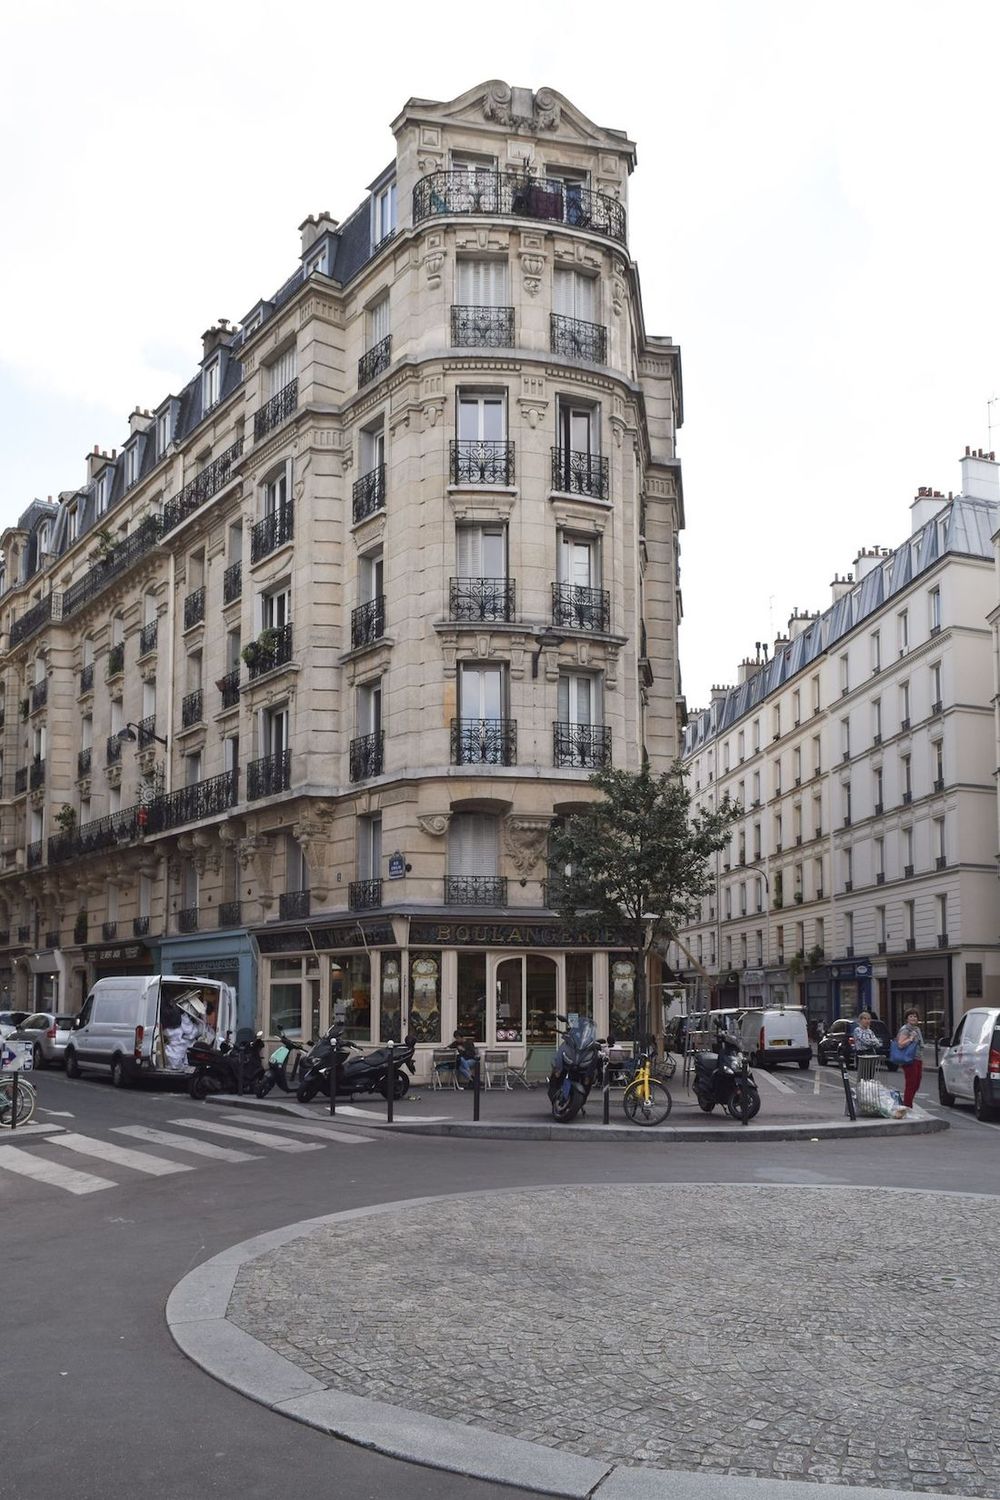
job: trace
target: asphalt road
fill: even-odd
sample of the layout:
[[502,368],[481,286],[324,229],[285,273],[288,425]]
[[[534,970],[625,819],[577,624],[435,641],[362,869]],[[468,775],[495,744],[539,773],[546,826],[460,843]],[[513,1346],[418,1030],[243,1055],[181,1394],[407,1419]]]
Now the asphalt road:
[[[192,1104],[186,1096],[159,1091],[115,1091],[102,1079],[67,1080],[57,1072],[39,1073],[40,1119],[60,1126],[77,1139],[77,1147],[5,1133],[0,1148],[0,1273],[3,1283],[0,1377],[3,1442],[0,1483],[2,1500],[102,1500],[115,1493],[155,1500],[321,1493],[357,1497],[510,1497],[513,1491],[395,1462],[322,1436],[237,1396],[199,1371],[177,1351],[167,1332],[162,1309],[173,1286],[192,1266],[251,1235],[315,1215],[421,1195],[533,1184],[631,1182],[729,1182],[886,1185],[1000,1194],[999,1126],[981,1125],[965,1110],[945,1111],[953,1129],[940,1135],[804,1144],[721,1143],[636,1149],[631,1143],[583,1144],[429,1139],[381,1134],[358,1146],[300,1137],[307,1150],[281,1152],[255,1141],[176,1123],[197,1118],[234,1125],[230,1112]],[[4,1167],[12,1147],[20,1164],[46,1162],[114,1184],[80,1194]],[[191,1140],[243,1153],[249,1161],[195,1154]],[[179,1137],[187,1147],[127,1134],[136,1128]],[[187,1168],[154,1175],[136,1169],[136,1159]],[[447,1215],[442,1215],[441,1277],[448,1278]],[[109,1154],[138,1150],[144,1157],[107,1159]],[[798,1089],[813,1085],[789,1072],[787,1081]]]

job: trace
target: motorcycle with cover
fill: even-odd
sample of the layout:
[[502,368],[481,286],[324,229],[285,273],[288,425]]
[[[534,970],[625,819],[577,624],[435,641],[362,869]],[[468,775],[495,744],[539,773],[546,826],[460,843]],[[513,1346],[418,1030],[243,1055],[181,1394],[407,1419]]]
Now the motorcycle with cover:
[[555,1054],[547,1086],[553,1120],[567,1124],[582,1111],[597,1076],[600,1058],[598,1037],[593,1023],[588,1017],[579,1017],[571,1024],[556,1022],[557,1026],[563,1025],[563,1036]]

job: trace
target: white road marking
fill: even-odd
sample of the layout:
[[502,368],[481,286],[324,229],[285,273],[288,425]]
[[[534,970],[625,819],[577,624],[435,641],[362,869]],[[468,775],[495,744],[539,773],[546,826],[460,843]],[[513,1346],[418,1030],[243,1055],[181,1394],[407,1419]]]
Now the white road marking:
[[271,1149],[292,1152],[300,1152],[324,1149],[319,1143],[295,1141],[268,1135],[259,1130],[228,1126],[206,1121],[200,1118],[185,1118],[169,1120],[167,1123],[249,1141],[257,1145]]
[[133,1151],[110,1142],[73,1133],[67,1133],[53,1139],[50,1144],[60,1145],[74,1151],[153,1176],[162,1176],[193,1170],[189,1165],[176,1163],[142,1152]]
[[260,1160],[258,1156],[239,1150],[189,1138],[178,1134],[140,1125],[113,1128],[116,1134],[121,1134],[157,1145],[164,1146],[202,1156],[233,1163]]
[[55,1187],[76,1195],[82,1195],[118,1186],[115,1182],[46,1160],[32,1152],[5,1145],[0,1147],[0,1168],[35,1180],[45,1185]]
[[39,1112],[48,1114],[56,1117],[75,1118],[75,1116],[72,1112],[59,1110],[48,1109],[43,1107],[39,1107]]
[[[333,1129],[321,1124],[313,1124],[290,1120],[285,1116],[273,1122],[275,1128],[281,1131],[315,1136],[333,1142],[348,1144],[371,1144],[370,1138],[362,1137]],[[242,1114],[235,1111],[227,1115],[227,1119],[231,1118],[237,1125],[258,1126],[262,1123],[258,1114]]]
[[[343,1114],[370,1120],[374,1118],[378,1120],[385,1120],[385,1104],[368,1108],[363,1108],[351,1105],[342,1105],[337,1103],[337,1114]],[[415,1115],[411,1118],[417,1119],[423,1123],[432,1123],[450,1121],[454,1116],[431,1116]]]
[[793,1094],[798,1092],[793,1086],[779,1079],[771,1072],[765,1069],[759,1068],[753,1071],[755,1079],[764,1079],[772,1085],[777,1091],[789,1094]]

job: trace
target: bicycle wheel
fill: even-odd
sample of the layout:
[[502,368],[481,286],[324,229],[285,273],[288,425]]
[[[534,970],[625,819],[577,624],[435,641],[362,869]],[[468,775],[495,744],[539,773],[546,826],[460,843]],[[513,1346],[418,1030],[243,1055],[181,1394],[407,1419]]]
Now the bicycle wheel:
[[653,1069],[655,1076],[661,1079],[668,1079],[674,1076],[676,1069],[676,1059],[673,1054],[668,1052],[654,1064]]
[[[21,1126],[30,1122],[35,1113],[36,1095],[34,1088],[29,1084],[19,1080],[17,1106],[17,1125]],[[0,1128],[11,1128],[14,1122],[13,1087],[12,1079],[6,1078],[0,1084]]]
[[656,1080],[650,1080],[648,1086],[648,1098],[640,1085],[635,1083],[629,1085],[624,1094],[623,1105],[626,1116],[633,1122],[644,1126],[662,1123],[669,1116],[672,1106],[672,1098],[666,1086]]

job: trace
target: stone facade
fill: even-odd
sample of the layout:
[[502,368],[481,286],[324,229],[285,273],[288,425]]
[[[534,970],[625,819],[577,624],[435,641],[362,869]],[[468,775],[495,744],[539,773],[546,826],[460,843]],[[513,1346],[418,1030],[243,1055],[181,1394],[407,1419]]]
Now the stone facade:
[[445,104],[412,99],[393,124],[397,155],[358,210],[341,225],[324,213],[303,223],[300,269],[241,323],[209,329],[195,380],[151,413],[133,412],[124,450],[90,455],[85,487],[31,507],[3,537],[4,796],[0,840],[0,959],[11,1003],[77,1007],[95,974],[134,969],[227,974],[240,984],[241,1018],[311,1034],[346,1006],[350,1036],[373,1042],[413,1023],[428,1046],[461,1024],[517,1050],[552,1033],[541,1012],[626,1002],[627,977],[603,944],[570,946],[544,903],[551,819],[592,795],[586,781],[594,764],[669,766],[679,752],[678,535],[684,515],[675,437],[682,415],[679,349],[647,332],[625,228],[634,147],[621,132],[597,127],[560,95],[492,82]]

